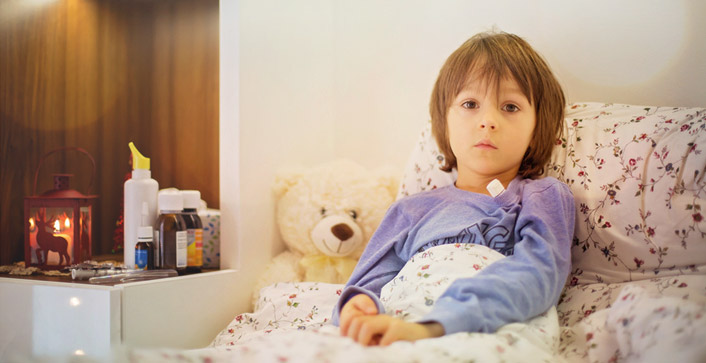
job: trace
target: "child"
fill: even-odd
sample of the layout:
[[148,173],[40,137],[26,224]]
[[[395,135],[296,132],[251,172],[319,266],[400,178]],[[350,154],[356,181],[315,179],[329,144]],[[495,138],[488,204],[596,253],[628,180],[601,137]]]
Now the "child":
[[[565,103],[563,91],[545,62],[523,39],[507,33],[485,34],[473,36],[450,56],[441,70],[432,93],[430,106],[433,135],[447,163],[441,169],[448,172],[455,167],[459,173],[455,184],[403,198],[391,206],[358,263],[340,298],[333,317],[334,324],[340,324],[341,333],[364,345],[387,345],[398,340],[414,340],[460,332],[493,332],[506,323],[524,321],[544,312],[556,303],[570,269],[570,245],[573,234],[575,212],[573,198],[567,186],[551,177],[538,179],[560,133]],[[385,314],[379,298],[382,287],[392,280],[413,255],[437,246],[460,241],[483,244],[507,256],[493,263],[472,277],[456,279],[435,302],[430,312],[415,324]],[[496,178],[506,190],[494,198],[486,187]]]

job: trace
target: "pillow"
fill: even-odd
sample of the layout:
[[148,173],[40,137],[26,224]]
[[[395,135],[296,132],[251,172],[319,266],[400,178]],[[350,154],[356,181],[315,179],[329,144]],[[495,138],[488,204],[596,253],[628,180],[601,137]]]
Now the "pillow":
[[[545,174],[553,176],[569,185],[574,195],[577,209],[575,236],[572,247],[572,285],[601,282],[614,283],[681,274],[704,274],[706,270],[706,184],[706,108],[680,108],[591,103],[577,103],[567,107],[563,136],[557,143]],[[431,126],[428,122],[410,159],[397,197],[450,184],[456,176],[437,169],[444,161],[431,134]]]
[[444,164],[444,156],[440,152],[432,134],[431,127],[431,122],[427,122],[424,127],[409,159],[398,190],[397,199],[423,191],[437,189],[435,188],[451,184],[456,180],[457,172],[455,168],[450,174],[439,169]]
[[567,183],[571,188],[576,201],[577,219],[572,255],[574,283],[615,282],[631,281],[654,277],[706,272],[706,226],[701,209],[702,204],[706,209],[706,180],[704,176],[706,161],[706,109],[637,106],[629,105],[587,103],[571,105],[567,111],[565,135],[560,141],[546,172]]

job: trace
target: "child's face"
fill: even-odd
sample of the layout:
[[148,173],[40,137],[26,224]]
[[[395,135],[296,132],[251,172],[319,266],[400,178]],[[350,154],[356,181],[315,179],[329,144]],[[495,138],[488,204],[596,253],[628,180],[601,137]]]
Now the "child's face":
[[498,179],[505,184],[517,175],[523,157],[531,141],[536,122],[535,108],[525,96],[515,81],[511,79],[504,79],[499,82],[497,90],[476,77],[475,76],[455,98],[447,113],[447,123],[450,145],[457,160],[458,178],[457,183]]

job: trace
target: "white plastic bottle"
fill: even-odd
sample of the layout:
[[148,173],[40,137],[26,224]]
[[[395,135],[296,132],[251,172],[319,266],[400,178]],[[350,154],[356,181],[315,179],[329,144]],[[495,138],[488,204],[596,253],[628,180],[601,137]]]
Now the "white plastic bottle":
[[138,241],[138,228],[143,225],[142,218],[142,206],[143,202],[147,203],[147,225],[153,227],[156,221],[158,213],[157,197],[159,186],[157,181],[151,178],[150,163],[150,159],[143,156],[137,149],[131,141],[129,144],[132,154],[133,169],[132,174],[132,178],[126,181],[124,185],[124,263],[127,268],[134,268],[135,256],[135,246]]

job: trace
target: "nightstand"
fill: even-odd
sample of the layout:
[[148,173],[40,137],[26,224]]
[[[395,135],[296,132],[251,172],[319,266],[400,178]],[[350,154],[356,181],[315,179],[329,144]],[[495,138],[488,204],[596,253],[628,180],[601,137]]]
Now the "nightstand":
[[222,270],[169,278],[105,286],[82,283],[62,282],[0,276],[0,362],[16,358],[33,358],[83,355],[101,360],[108,358],[119,349],[138,347],[163,347],[189,349],[205,347],[232,319],[238,311],[236,278],[237,274],[235,270]]

